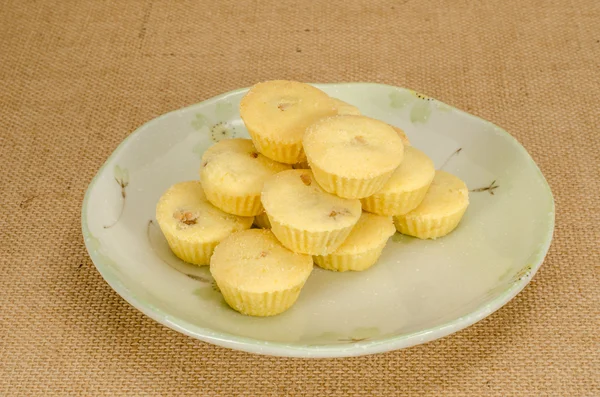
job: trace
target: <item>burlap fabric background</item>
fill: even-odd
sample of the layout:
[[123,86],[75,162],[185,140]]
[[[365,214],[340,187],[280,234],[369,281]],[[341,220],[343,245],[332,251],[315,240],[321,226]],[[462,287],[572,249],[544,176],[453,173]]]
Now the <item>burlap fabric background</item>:
[[[599,248],[600,234],[600,2],[593,0],[553,1],[419,1],[333,0],[313,2],[263,1],[13,1],[0,1],[0,395],[147,395],[266,396],[285,395],[370,396],[375,395],[600,396]],[[526,290],[501,310],[475,326],[443,340],[405,350],[361,358],[311,361],[257,356],[212,346],[176,333],[143,316],[112,291],[96,271],[85,250],[80,229],[80,207],[87,184],[118,143],[140,124],[161,114],[259,80],[285,78],[314,82],[373,81],[413,88],[501,125],[517,137],[537,161],[553,189],[557,206],[555,239],[544,265]]]

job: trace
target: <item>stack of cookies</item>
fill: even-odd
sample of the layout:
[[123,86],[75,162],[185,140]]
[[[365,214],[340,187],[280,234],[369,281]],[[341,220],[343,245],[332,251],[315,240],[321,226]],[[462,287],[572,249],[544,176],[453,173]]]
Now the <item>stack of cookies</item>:
[[210,270],[226,301],[234,309],[247,315],[268,316],[284,312],[295,302],[315,263],[322,268],[334,271],[363,271],[376,264],[388,239],[396,231],[423,239],[445,236],[457,227],[468,205],[468,191],[464,182],[447,172],[435,170],[433,163],[423,152],[411,146],[402,130],[377,120],[363,116],[356,107],[329,96],[311,85],[292,81],[270,81],[254,85],[242,100],[239,111],[252,139],[229,139],[218,142],[203,154],[199,180],[175,184],[160,198],[156,213],[157,220],[173,252],[184,261],[199,265],[210,265]]

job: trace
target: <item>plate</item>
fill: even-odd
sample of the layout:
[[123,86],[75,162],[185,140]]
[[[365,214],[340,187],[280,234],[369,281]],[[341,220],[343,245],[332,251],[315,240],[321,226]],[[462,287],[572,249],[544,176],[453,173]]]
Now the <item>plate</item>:
[[327,93],[357,106],[365,115],[383,120],[404,129],[412,143],[432,158],[437,167],[455,174],[465,181],[470,190],[470,205],[460,226],[449,236],[433,241],[424,241],[396,234],[390,240],[377,265],[365,272],[336,273],[315,268],[295,305],[282,315],[266,318],[247,317],[230,309],[216,289],[207,267],[195,267],[181,262],[170,251],[154,219],[155,206],[162,193],[174,183],[197,178],[201,155],[211,145],[224,138],[249,137],[239,115],[239,102],[248,89],[240,89],[158,117],[133,132],[112,154],[93,179],[85,195],[82,211],[82,226],[86,247],[97,269],[112,288],[132,305],[161,324],[205,342],[255,353],[283,356],[312,357],[354,356],[389,351],[427,342],[451,334],[480,320],[504,305],[526,286],[542,263],[551,241],[554,225],[554,203],[550,189],[539,169],[524,148],[509,134],[497,126],[431,98],[407,89],[377,84],[353,83],[349,84],[315,84]]

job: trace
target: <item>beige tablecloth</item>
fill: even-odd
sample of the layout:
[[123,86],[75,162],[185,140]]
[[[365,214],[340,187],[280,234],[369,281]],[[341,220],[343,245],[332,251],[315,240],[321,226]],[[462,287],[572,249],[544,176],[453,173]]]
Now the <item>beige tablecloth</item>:
[[[485,1],[445,0],[211,1],[126,0],[122,1],[0,1],[0,395],[149,395],[262,396],[290,395],[353,396],[396,395],[452,396],[600,396],[599,280],[600,197],[600,2],[596,0],[489,0]],[[87,184],[115,147],[140,124],[166,112],[257,81],[279,78],[316,82],[373,81],[412,88],[494,122],[512,133],[535,158],[552,187],[557,206],[555,239],[544,265],[523,293],[488,319],[445,339],[402,351],[351,359],[309,360],[256,356],[209,345],[171,331],[140,314],[110,289],[95,269],[84,248],[80,227],[80,207]]]

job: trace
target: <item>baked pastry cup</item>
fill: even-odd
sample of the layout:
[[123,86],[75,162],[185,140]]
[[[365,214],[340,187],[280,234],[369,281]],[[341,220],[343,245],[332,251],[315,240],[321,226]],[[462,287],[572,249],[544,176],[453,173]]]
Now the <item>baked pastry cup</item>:
[[296,301],[313,268],[312,258],[308,255],[294,253],[283,246],[269,230],[251,229],[233,234],[221,242],[216,248],[210,263],[210,272],[229,306],[240,313],[253,316],[271,316],[279,314],[290,308]]
[[412,210],[418,206],[424,198],[435,175],[435,169],[433,161],[421,151],[413,147],[405,147],[404,159],[400,165],[393,173],[382,189],[368,197],[361,199],[363,210],[381,215],[391,216],[404,214]]
[[275,175],[265,182],[262,197],[262,202],[269,219],[272,231],[283,245],[295,252],[313,255],[325,255],[337,249],[344,241],[360,217],[362,212],[359,199],[345,199],[326,192],[316,182],[311,170],[288,170]]
[[363,212],[358,222],[354,227],[346,240],[334,251],[327,255],[313,257],[315,264],[322,268],[329,270],[342,272],[347,271],[363,271],[369,268],[375,264],[379,258],[388,240],[396,231],[391,217],[379,215]]
[[403,215],[394,216],[394,222],[397,230],[401,233],[423,239],[435,239],[447,235],[457,227],[463,216],[469,204],[468,188],[461,179],[445,171],[438,170],[422,202],[413,210]]
[[201,182],[208,200],[215,206],[225,212],[241,216],[254,216],[263,211],[260,196],[265,179],[281,171],[291,169],[289,165],[276,162],[258,153],[251,139],[224,139],[209,148],[203,155],[199,173]]
[[218,243],[231,234],[238,231],[250,228],[254,217],[242,217],[228,214],[213,206],[207,199],[199,181],[189,181],[176,184],[170,187],[159,200],[156,209],[156,216],[157,222],[167,241],[169,246],[174,254],[185,262],[197,265],[208,265],[214,249]]
[[398,134],[387,124],[377,120],[362,116],[343,115],[319,120],[308,128],[303,140],[304,148],[309,164],[319,185],[326,191],[345,198],[358,199],[370,196],[382,188],[394,171],[402,162],[404,154],[404,146]]
[[304,158],[302,146],[302,139],[308,126],[321,118],[337,114],[337,108],[333,100],[324,92],[308,84],[294,81],[276,80],[255,84],[242,99],[240,106],[240,114],[253,141],[259,152],[275,161],[290,164],[300,163]]

